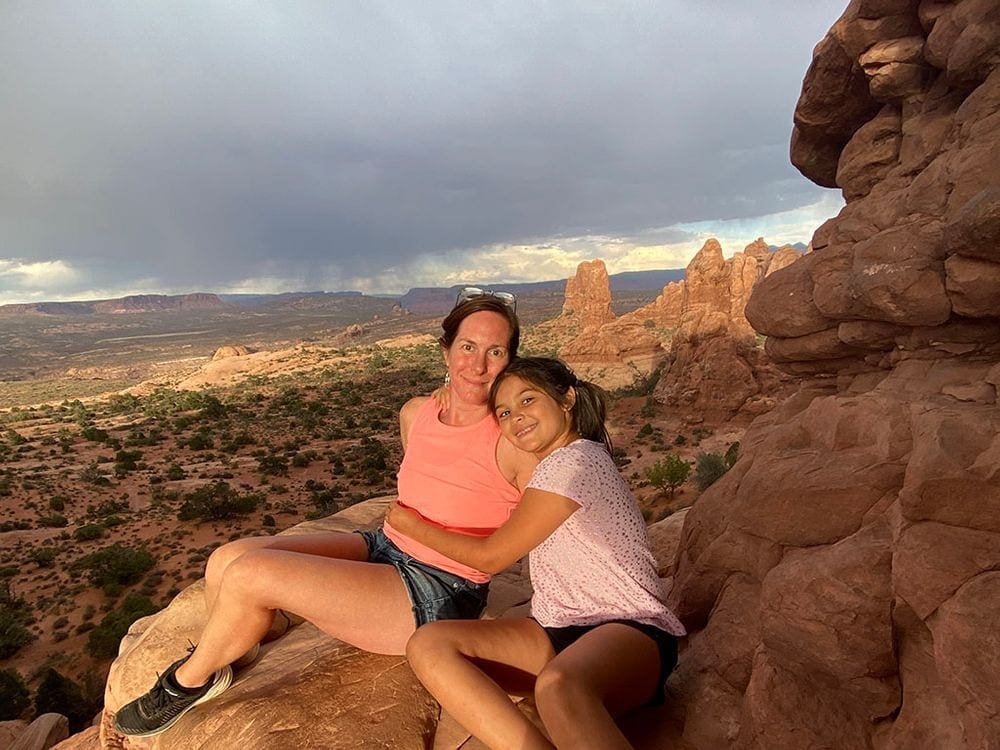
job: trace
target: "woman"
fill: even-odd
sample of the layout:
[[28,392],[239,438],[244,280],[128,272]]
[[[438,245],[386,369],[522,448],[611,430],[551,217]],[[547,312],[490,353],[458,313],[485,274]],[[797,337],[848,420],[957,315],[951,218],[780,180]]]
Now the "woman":
[[[254,649],[270,627],[278,609],[299,615],[336,638],[371,652],[403,655],[406,642],[418,626],[441,618],[477,618],[485,605],[489,575],[430,550],[387,523],[376,532],[314,534],[241,539],[216,549],[206,568],[207,622],[198,643],[189,655],[170,665],[149,692],[119,709],[115,719],[116,730],[131,736],[151,736],[166,730],[191,708],[220,694],[232,680],[231,662]],[[501,440],[487,403],[491,382],[517,352],[520,331],[511,296],[464,289],[456,306],[442,323],[444,333],[439,340],[450,383],[450,404],[442,411],[430,397],[412,398],[399,412],[404,456],[398,476],[400,497],[444,527],[485,535],[507,520],[535,463],[533,458]]]
[[491,675],[515,673],[533,678],[536,704],[554,745],[560,748],[629,748],[613,717],[647,702],[662,702],[664,682],[676,663],[677,638],[686,631],[665,605],[641,512],[612,460],[603,391],[579,379],[558,359],[529,358],[514,361],[493,383],[489,401],[505,438],[540,459],[526,490],[509,521],[489,537],[476,538],[444,529],[406,507],[404,497],[391,507],[388,518],[395,528],[455,559],[482,570],[498,572],[530,551],[529,566],[534,592],[530,618],[469,622],[437,622],[417,630],[406,649],[414,672],[448,712],[491,748],[552,748],[550,741],[517,709]]

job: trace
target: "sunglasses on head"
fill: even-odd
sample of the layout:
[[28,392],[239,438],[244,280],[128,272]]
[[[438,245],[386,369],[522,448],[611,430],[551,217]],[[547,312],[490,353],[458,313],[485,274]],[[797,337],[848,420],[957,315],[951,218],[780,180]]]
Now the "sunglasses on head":
[[497,291],[475,287],[465,287],[458,291],[455,307],[463,302],[480,297],[486,296],[490,296],[494,297],[510,308],[516,313],[517,298],[515,294],[509,292]]

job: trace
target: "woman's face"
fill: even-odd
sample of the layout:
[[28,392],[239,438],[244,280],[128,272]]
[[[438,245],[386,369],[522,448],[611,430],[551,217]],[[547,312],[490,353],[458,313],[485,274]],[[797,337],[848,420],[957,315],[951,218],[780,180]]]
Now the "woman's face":
[[570,411],[575,400],[575,392],[572,388],[567,392],[565,402],[561,404],[541,389],[515,375],[505,377],[497,389],[494,412],[504,437],[521,450],[533,453],[540,459],[575,439]]
[[489,311],[480,311],[470,315],[461,322],[454,340],[450,347],[442,351],[450,376],[450,386],[452,397],[468,404],[486,404],[493,380],[509,363],[509,352],[508,347],[511,333],[508,321],[500,314]]

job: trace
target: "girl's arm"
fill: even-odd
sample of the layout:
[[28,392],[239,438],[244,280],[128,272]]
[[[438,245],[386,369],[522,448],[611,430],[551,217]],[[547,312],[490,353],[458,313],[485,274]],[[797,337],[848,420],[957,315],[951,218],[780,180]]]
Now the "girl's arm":
[[476,537],[446,530],[425,521],[415,512],[394,502],[386,518],[394,529],[456,561],[487,573],[498,573],[528,553],[547,538],[581,506],[565,496],[541,490],[528,488],[508,521],[488,537]]

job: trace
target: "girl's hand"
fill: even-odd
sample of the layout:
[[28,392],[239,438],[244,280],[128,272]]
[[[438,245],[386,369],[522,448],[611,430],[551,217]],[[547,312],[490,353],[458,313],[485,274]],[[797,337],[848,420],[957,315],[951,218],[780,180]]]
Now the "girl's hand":
[[393,501],[390,505],[385,520],[395,529],[405,534],[410,534],[414,528],[421,523],[421,517],[414,511],[404,506],[400,505],[398,501]]
[[448,386],[444,385],[432,392],[430,396],[436,403],[439,407],[441,411],[446,411],[450,405],[451,394]]

